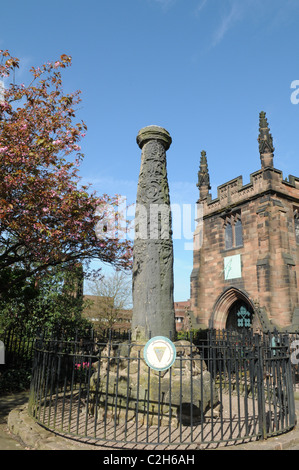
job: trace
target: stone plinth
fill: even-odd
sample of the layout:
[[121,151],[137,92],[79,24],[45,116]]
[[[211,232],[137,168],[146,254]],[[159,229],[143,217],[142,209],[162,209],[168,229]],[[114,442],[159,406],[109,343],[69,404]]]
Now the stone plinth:
[[97,407],[97,415],[99,419],[114,420],[118,423],[125,421],[137,420],[140,425],[157,425],[166,426],[170,424],[177,426],[181,423],[185,425],[191,424],[191,414],[193,424],[200,422],[202,417],[212,408],[215,416],[217,414],[219,401],[218,393],[204,361],[200,356],[195,346],[186,341],[175,341],[177,356],[172,368],[165,371],[156,371],[148,367],[143,358],[143,352],[144,346],[136,343],[123,344],[114,349],[107,348],[102,353],[100,362],[93,365],[97,372],[92,375],[90,383],[90,393],[93,399],[90,405],[90,412],[94,415]]

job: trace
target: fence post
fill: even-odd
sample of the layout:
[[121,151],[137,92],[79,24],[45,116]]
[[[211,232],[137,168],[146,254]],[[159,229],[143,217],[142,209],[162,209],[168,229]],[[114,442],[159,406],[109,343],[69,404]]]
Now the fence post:
[[4,341],[3,343],[0,339],[0,364],[3,365],[5,364],[5,346]]
[[296,426],[297,422],[295,406],[295,401],[293,380],[292,373],[292,367],[290,351],[290,336],[285,334],[284,339],[284,346],[286,346],[286,380],[287,402],[287,407],[289,423],[289,426],[293,427]]
[[287,365],[287,387],[288,403],[289,423],[290,427],[295,427],[297,424],[297,420],[295,408],[295,400],[294,393],[292,375],[290,358]]
[[267,426],[266,419],[265,400],[264,379],[263,381],[264,375],[264,365],[263,348],[263,344],[261,343],[261,339],[259,335],[255,335],[255,346],[257,353],[256,376],[257,382],[258,404],[259,428],[261,439],[263,440],[267,439]]

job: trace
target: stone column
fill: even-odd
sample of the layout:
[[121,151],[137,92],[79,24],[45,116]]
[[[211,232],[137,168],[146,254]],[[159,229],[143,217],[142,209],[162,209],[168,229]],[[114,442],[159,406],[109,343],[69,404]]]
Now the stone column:
[[135,221],[135,238],[133,252],[133,301],[132,340],[146,340],[155,336],[165,336],[174,339],[175,333],[175,324],[173,290],[173,250],[169,190],[166,166],[166,151],[170,147],[172,140],[168,132],[163,128],[156,126],[149,126],[140,130],[137,137],[137,143],[142,150],[141,163],[137,193]]

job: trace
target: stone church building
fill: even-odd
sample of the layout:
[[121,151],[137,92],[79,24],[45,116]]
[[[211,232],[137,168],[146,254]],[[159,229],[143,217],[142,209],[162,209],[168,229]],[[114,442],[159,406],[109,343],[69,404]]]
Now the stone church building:
[[241,176],[221,185],[217,189],[217,198],[212,199],[206,152],[201,153],[200,168],[198,173],[199,203],[203,210],[202,243],[194,240],[193,269],[191,276],[191,309],[194,327],[199,328],[211,327],[216,329],[249,327],[266,330],[274,328],[291,331],[299,330],[299,308],[298,289],[299,267],[299,178],[292,176],[285,180],[281,171],[275,168],[273,163],[274,153],[273,141],[265,114],[261,111],[258,138],[261,168],[250,175],[250,184],[243,185]]

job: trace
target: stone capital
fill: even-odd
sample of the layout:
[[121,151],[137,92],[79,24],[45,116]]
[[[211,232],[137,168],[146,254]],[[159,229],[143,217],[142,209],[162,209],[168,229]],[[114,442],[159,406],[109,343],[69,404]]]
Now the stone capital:
[[141,149],[145,145],[144,144],[151,140],[156,140],[162,143],[165,148],[165,150],[168,150],[172,142],[172,139],[170,135],[167,130],[161,127],[153,125],[142,128],[139,132],[136,139],[138,145]]

